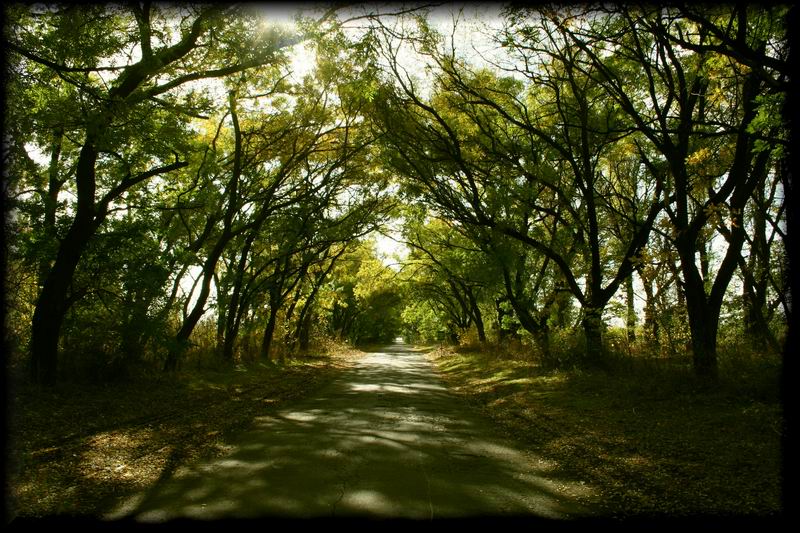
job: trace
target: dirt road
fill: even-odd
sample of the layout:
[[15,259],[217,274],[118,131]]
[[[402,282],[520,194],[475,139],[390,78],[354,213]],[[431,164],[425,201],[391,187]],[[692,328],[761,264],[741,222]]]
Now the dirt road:
[[369,517],[422,519],[509,516],[531,516],[553,519],[577,517],[588,513],[574,502],[573,496],[589,489],[568,479],[557,479],[557,465],[549,464],[530,452],[519,450],[447,390],[424,355],[397,343],[378,353],[371,353],[315,396],[257,418],[252,428],[232,440],[230,454],[180,471],[154,490],[131,501],[109,516],[156,522],[176,518],[214,519],[280,517]]

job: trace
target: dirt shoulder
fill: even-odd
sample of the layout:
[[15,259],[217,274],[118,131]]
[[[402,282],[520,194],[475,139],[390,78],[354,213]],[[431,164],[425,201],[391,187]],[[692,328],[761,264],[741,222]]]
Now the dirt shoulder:
[[603,506],[610,517],[781,517],[783,506],[782,483],[782,438],[785,426],[779,397],[722,388],[715,391],[696,390],[689,381],[682,384],[664,375],[614,375],[609,373],[541,372],[529,363],[477,352],[461,353],[439,349],[428,355],[451,388],[490,417],[511,437],[571,470],[601,495],[592,504]]
[[178,467],[201,458],[225,453],[225,438],[247,427],[256,415],[286,402],[312,394],[364,353],[353,350],[334,355],[296,359],[281,366],[260,365],[221,372],[193,372],[171,377],[155,377],[107,386],[63,385],[46,392],[24,384],[11,389],[8,395],[6,457],[6,521],[19,517],[80,516],[95,517],[127,496],[169,477]]

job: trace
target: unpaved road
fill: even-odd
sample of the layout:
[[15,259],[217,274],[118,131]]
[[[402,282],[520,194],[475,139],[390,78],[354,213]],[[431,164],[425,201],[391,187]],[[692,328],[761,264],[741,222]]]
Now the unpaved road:
[[156,488],[132,500],[108,517],[125,517],[148,522],[184,518],[205,519],[282,517],[365,517],[426,519],[467,517],[524,516],[560,519],[589,514],[575,503],[573,496],[586,488],[570,479],[558,479],[555,466],[529,452],[518,450],[458,398],[449,393],[426,358],[406,345],[396,344],[365,357],[312,398],[308,398],[255,419],[254,426],[234,439],[229,454],[182,470]]

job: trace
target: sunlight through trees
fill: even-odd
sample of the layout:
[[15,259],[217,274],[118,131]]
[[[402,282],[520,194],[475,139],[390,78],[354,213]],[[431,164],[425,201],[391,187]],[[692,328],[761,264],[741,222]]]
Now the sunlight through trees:
[[335,338],[353,343],[386,342],[401,334],[413,342],[516,343],[551,363],[603,368],[610,356],[688,358],[696,375],[713,384],[725,350],[741,341],[758,354],[780,354],[791,310],[786,245],[790,139],[784,111],[790,80],[785,6],[575,6],[558,9],[508,6],[483,11],[469,6],[355,6],[292,12],[254,5],[10,5],[5,7],[8,51],[4,148],[8,243],[6,261],[8,364],[45,386],[83,375],[118,377],[146,369],[172,372],[205,358],[227,367],[239,363],[281,361]]

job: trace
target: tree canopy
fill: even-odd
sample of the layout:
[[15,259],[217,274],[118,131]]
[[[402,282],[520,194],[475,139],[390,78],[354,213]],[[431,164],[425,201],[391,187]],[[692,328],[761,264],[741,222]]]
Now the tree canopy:
[[[603,366],[616,326],[653,354],[690,354],[696,375],[713,382],[718,373],[721,332],[736,332],[758,351],[780,352],[791,310],[786,252],[791,140],[785,109],[791,81],[786,27],[790,6],[638,6],[504,7],[494,16],[469,16],[470,6],[340,7],[298,15],[290,25],[257,5],[174,5],[147,2],[128,5],[11,4],[5,7],[7,42],[5,140],[7,335],[13,364],[26,365],[35,383],[50,384],[74,375],[118,376],[148,368],[172,372],[203,350],[221,364],[282,359],[308,350],[315,338],[335,337],[356,343],[386,342],[401,334],[417,342],[521,342],[548,361],[566,357],[553,344],[554,335],[579,339],[568,358],[573,364]],[[395,266],[380,258],[375,238],[394,222],[402,228],[390,235],[409,249]]]

